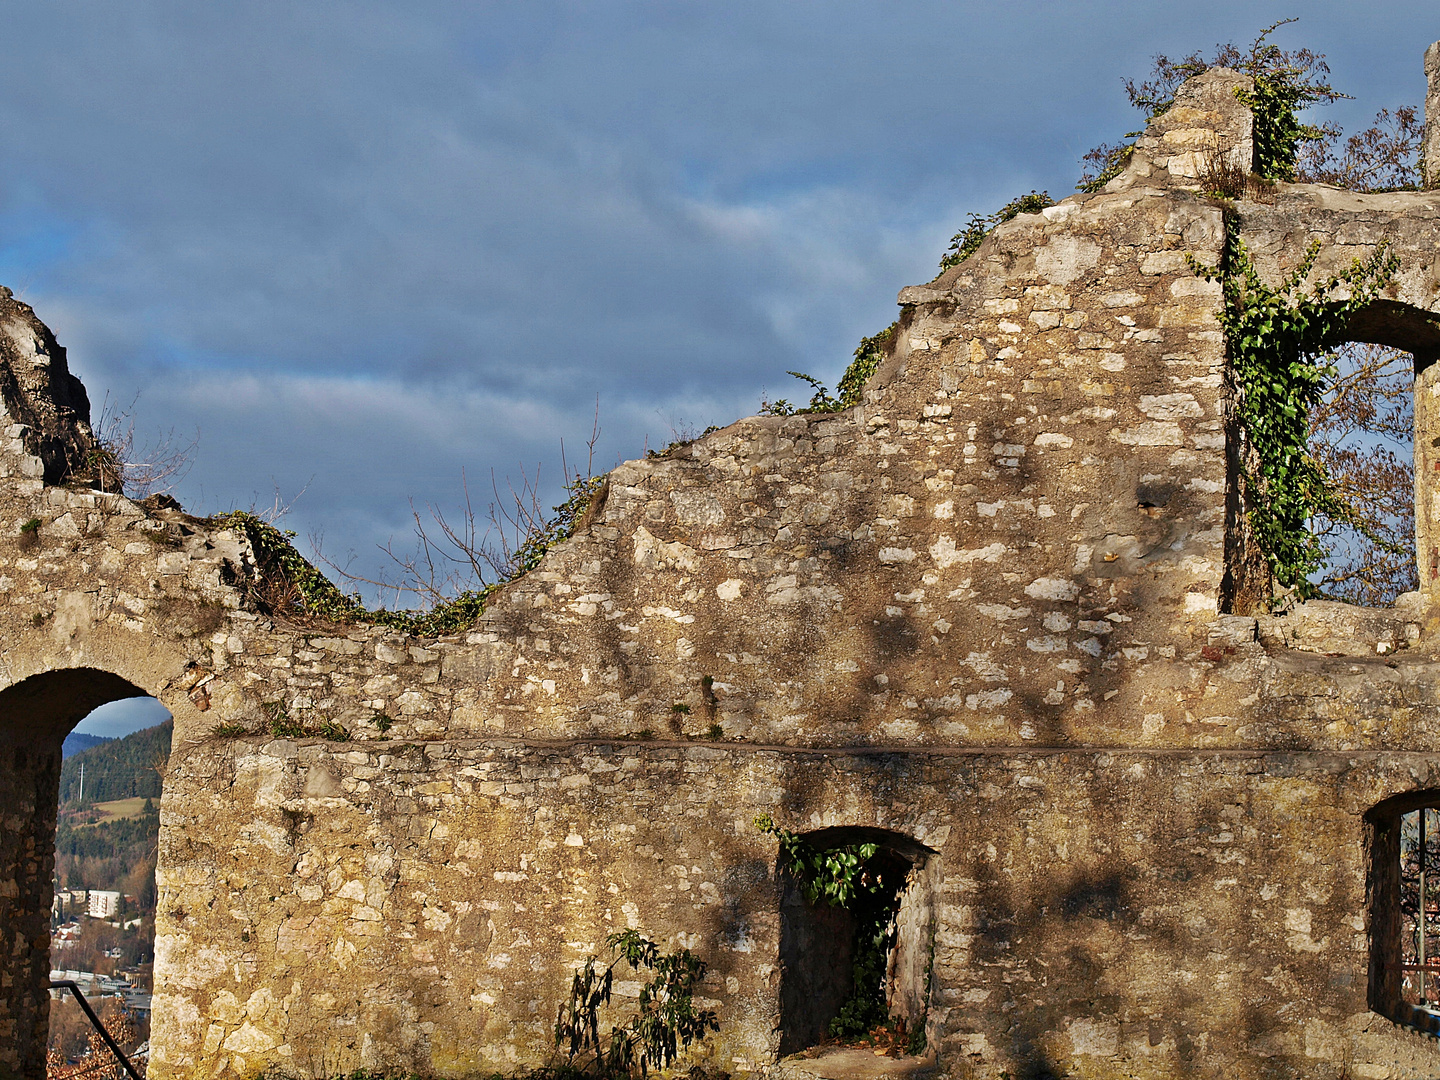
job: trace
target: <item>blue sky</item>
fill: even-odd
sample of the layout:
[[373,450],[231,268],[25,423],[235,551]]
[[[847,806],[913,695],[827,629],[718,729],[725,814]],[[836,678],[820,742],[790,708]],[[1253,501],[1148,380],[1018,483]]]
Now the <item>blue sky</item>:
[[949,238],[966,220],[1032,188],[1070,194],[1085,150],[1136,126],[1120,80],[1147,73],[1153,55],[1248,41],[1271,20],[1300,15],[1276,40],[1326,52],[1336,85],[1357,97],[1321,113],[1354,129],[1381,107],[1423,102],[1422,50],[1440,35],[1440,14],[1412,2],[1154,4],[1010,2],[454,3],[61,3],[9,4],[0,49],[0,277],[54,328],[95,402],[133,406],[139,436],[200,433],[193,468],[174,494],[198,514],[298,498],[284,524],[366,573],[381,567],[377,543],[408,543],[410,504],[456,506],[464,468],[475,492],[526,468],[554,491],[562,437],[572,461],[582,450],[599,397],[599,468],[754,411],[762,395],[805,397],[786,369],[807,370],[833,385],[859,339],[890,322],[898,289],[930,278]]
[[170,713],[155,698],[141,697],[111,702],[96,709],[76,726],[75,732],[109,738],[117,738],[141,729],[157,725],[170,718]]

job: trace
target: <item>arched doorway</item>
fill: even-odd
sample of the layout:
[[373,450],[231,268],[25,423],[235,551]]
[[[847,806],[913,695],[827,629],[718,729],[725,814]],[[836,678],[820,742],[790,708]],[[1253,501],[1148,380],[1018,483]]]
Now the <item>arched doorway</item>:
[[43,1080],[48,1033],[50,952],[49,923],[53,898],[53,862],[63,738],[87,715],[106,702],[145,696],[145,691],[109,672],[91,668],[72,668],[35,675],[0,691],[0,953],[4,958],[0,990],[0,1032],[10,1033],[0,1038],[0,1076],[7,1071],[24,1080]]
[[[866,998],[874,1001],[874,1016],[903,1022],[908,1032],[924,1031],[928,1019],[935,920],[935,896],[939,879],[938,853],[904,834],[869,827],[835,827],[804,834],[800,839],[817,851],[875,849],[862,868],[878,887],[859,890],[855,900],[843,907],[809,900],[798,876],[786,869],[781,869],[780,1002],[780,1055],[802,1051],[830,1037],[833,1022],[863,1012]],[[923,1041],[916,1035],[911,1046],[918,1048]]]
[[[54,877],[56,890],[51,918],[51,981],[74,981],[122,1049],[140,1066],[148,1055],[137,1052],[148,1043],[153,986],[159,811],[174,722],[169,711],[153,697],[114,700],[90,712],[64,740],[57,812]],[[52,1076],[83,1075],[110,1056],[96,1047],[94,1026],[72,993],[52,990],[49,1027],[49,1068]]]

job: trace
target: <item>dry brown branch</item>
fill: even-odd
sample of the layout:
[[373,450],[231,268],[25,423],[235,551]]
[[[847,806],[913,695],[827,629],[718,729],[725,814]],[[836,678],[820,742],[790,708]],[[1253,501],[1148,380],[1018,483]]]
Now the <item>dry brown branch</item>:
[[[434,504],[426,503],[423,512],[410,502],[414,546],[408,553],[397,550],[393,539],[380,547],[393,573],[372,578],[355,573],[324,555],[321,537],[312,535],[310,544],[318,560],[352,586],[369,586],[395,610],[410,609],[432,610],[459,595],[516,578],[526,570],[527,554],[545,539],[555,524],[541,494],[541,467],[537,463],[533,475],[522,465],[519,486],[508,478],[503,493],[497,475],[491,470],[492,499],[483,519],[475,508],[466,473],[462,468],[462,501],[458,511],[448,513]],[[593,478],[594,454],[600,433],[598,397],[583,477],[577,470],[572,479],[563,439],[561,443],[562,474],[569,492]]]
[[1404,106],[1394,110],[1380,109],[1371,127],[1346,139],[1343,152],[1337,154],[1336,145],[1341,135],[1340,129],[1332,125],[1324,125],[1325,138],[1304,144],[1297,164],[1297,179],[1303,182],[1324,183],[1356,191],[1371,192],[1419,188],[1421,181],[1420,147],[1424,132],[1424,121],[1415,106]]
[[189,473],[199,438],[199,429],[187,443],[180,440],[174,428],[160,434],[152,441],[137,444],[133,412],[138,395],[126,409],[112,405],[107,393],[99,417],[93,428],[96,446],[89,455],[87,480],[100,490],[126,494],[135,499],[170,491]]
[[1320,587],[1330,596],[1369,606],[1389,605],[1399,593],[1419,588],[1414,553],[1414,486],[1411,447],[1413,436],[1413,358],[1407,353],[1377,345],[1353,343],[1336,352],[1339,373],[1320,408],[1311,417],[1310,451],[1322,462],[1341,499],[1356,513],[1357,525],[1323,519],[1312,523],[1317,535],[1335,552]]

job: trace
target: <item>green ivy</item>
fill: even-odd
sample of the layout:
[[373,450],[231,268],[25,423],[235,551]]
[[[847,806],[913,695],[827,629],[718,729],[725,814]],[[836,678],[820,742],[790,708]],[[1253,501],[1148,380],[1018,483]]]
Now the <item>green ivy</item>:
[[504,579],[465,591],[426,611],[367,609],[358,593],[346,594],[300,554],[293,544],[294,531],[278,529],[249,512],[235,511],[217,515],[208,521],[213,526],[233,529],[245,535],[257,560],[258,580],[237,582],[261,608],[275,613],[296,609],[302,614],[341,624],[363,622],[417,636],[433,637],[462,632],[476,624],[496,590],[534,569],[550,549],[572,535],[579,520],[607,477],[603,475],[578,478],[567,485],[567,499],[553,509],[555,516],[528,537],[514,555],[511,574]]
[[[1089,194],[1102,192],[1109,182],[1122,174],[1132,158],[1135,147],[1133,142],[1110,147],[1104,151],[1104,158],[1096,175],[1088,179],[1082,178],[1075,189],[1079,192]],[[1127,133],[1126,138],[1137,138],[1140,132]]]
[[[299,553],[293,545],[294,531],[277,529],[254,514],[244,511],[232,511],[215,515],[208,523],[216,527],[231,529],[244,535],[254,554],[262,584],[269,586],[272,592],[294,591],[305,613],[339,623],[354,621],[366,613],[358,595],[346,595]],[[265,597],[251,596],[268,602],[265,606],[276,607],[282,599],[278,594]]]
[[760,414],[784,416],[800,414],[837,413],[861,404],[865,385],[883,361],[898,325],[897,321],[874,335],[863,339],[853,354],[853,358],[838,383],[835,396],[813,376],[790,370],[786,373],[810,384],[816,391],[807,407],[798,409],[785,399],[763,402]]
[[762,832],[775,837],[780,845],[784,866],[798,877],[807,900],[813,904],[823,901],[830,906],[848,908],[861,890],[870,893],[877,893],[881,886],[877,878],[865,873],[866,863],[880,850],[876,844],[851,845],[822,849],[814,847],[797,834],[776,825],[769,813],[755,816],[753,824]]
[[1341,95],[1322,80],[1316,80],[1308,68],[1295,63],[1274,43],[1265,43],[1265,37],[1290,19],[1274,24],[1263,33],[1252,48],[1252,55],[1241,68],[1253,78],[1253,90],[1235,89],[1236,97],[1251,109],[1254,119],[1253,129],[1254,169],[1261,178],[1276,181],[1292,181],[1295,177],[1299,143],[1324,139],[1326,131],[1319,126],[1300,123],[1297,109],[1312,103],[1334,100]]
[[[532,533],[517,551],[514,560],[515,569],[507,581],[514,580],[533,570],[554,546],[572,536],[577,523],[607,479],[607,474],[582,478],[578,476],[567,485],[567,500],[552,508],[555,515],[542,529]],[[476,612],[483,611],[484,601],[499,584],[488,586]]]
[[[789,375],[809,384],[815,391],[806,407],[798,407],[786,399],[761,402],[760,415],[787,416],[791,415],[842,412],[862,403],[864,387],[883,361],[898,326],[897,321],[875,335],[862,339],[838,384],[834,395],[816,377],[797,371],[786,371]],[[939,264],[942,271],[961,262],[976,250],[995,228],[1023,213],[1036,213],[1054,204],[1048,193],[1033,191],[1011,200],[990,216],[971,214],[965,229],[953,237],[949,248]]]
[[842,1005],[836,1016],[829,1021],[828,1032],[831,1037],[845,1039],[866,1034],[890,1019],[885,994],[885,979],[893,936],[888,925],[869,924],[861,928],[857,934],[852,969],[852,994]]
[[1023,213],[1037,213],[1055,204],[1047,192],[1032,192],[1015,198],[990,215],[971,214],[964,229],[953,237],[939,264],[942,271],[960,263],[981,246],[985,238],[998,226],[1013,219]]
[[1206,267],[1190,257],[1191,270],[1206,280],[1222,282],[1224,304],[1220,314],[1237,388],[1236,415],[1252,453],[1243,472],[1243,493],[1251,528],[1277,582],[1308,599],[1319,592],[1310,580],[1331,554],[1309,526],[1318,515],[1353,526],[1379,544],[1335,490],[1322,463],[1308,451],[1309,418],[1336,373],[1328,352],[1346,339],[1352,314],[1372,302],[1393,279],[1399,261],[1382,242],[1368,261],[1355,260],[1347,271],[1305,289],[1321,250],[1319,240],[1311,242],[1301,263],[1274,289],[1264,283],[1255,268],[1234,217],[1227,214],[1225,243],[1219,267]]

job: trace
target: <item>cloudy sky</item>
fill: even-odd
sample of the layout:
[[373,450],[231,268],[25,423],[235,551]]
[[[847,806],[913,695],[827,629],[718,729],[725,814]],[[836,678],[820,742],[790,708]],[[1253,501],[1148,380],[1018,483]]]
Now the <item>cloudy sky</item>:
[[11,3],[0,45],[0,277],[54,328],[95,402],[132,408],[139,437],[200,435],[191,472],[174,492],[193,513],[264,505],[302,493],[284,524],[365,573],[378,569],[377,543],[408,541],[410,503],[456,506],[463,470],[482,497],[491,480],[539,469],[548,494],[559,480],[560,443],[581,459],[599,398],[598,468],[754,411],[763,395],[805,397],[786,369],[808,370],[833,385],[859,338],[890,323],[899,287],[932,278],[938,258],[965,218],[1033,188],[1070,194],[1084,150],[1135,126],[1120,80],[1147,73],[1152,56],[1249,40],[1271,20],[1300,15],[1276,40],[1326,52],[1336,85],[1357,97],[1323,113],[1354,128],[1383,106],[1423,102],[1422,50],[1440,35],[1440,15],[1413,0],[1175,4],[940,0],[609,3],[392,2]]

